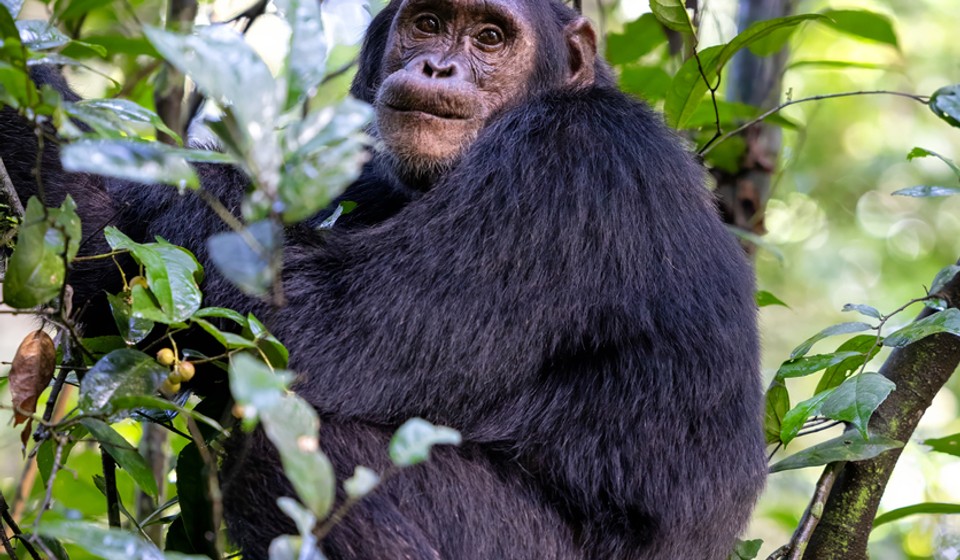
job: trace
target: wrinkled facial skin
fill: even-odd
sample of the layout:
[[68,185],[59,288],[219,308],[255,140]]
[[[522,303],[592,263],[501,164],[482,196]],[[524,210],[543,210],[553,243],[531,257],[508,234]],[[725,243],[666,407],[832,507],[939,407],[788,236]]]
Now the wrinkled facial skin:
[[519,13],[517,3],[504,0],[409,0],[403,4],[394,20],[384,60],[384,78],[375,103],[378,134],[403,174],[429,182],[453,162],[474,140],[493,114],[523,98],[535,64],[536,38],[527,14]]

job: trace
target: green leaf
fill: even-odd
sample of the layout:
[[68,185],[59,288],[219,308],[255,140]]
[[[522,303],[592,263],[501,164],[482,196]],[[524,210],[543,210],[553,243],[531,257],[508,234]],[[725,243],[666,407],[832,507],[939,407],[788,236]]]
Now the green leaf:
[[846,380],[850,373],[860,368],[868,359],[872,359],[880,350],[877,337],[872,335],[858,335],[843,343],[837,348],[837,352],[854,352],[856,355],[826,369],[815,390],[816,394],[838,386]]
[[232,321],[244,328],[247,324],[247,320],[242,314],[234,310],[220,307],[209,307],[198,310],[193,314],[193,318],[218,318],[227,319]]
[[813,69],[838,70],[855,69],[878,70],[896,70],[896,68],[886,64],[871,63],[856,61],[826,60],[801,60],[790,63],[787,67],[787,70],[798,69]]
[[316,516],[309,510],[303,507],[294,499],[287,497],[281,497],[277,499],[278,508],[282,511],[295,522],[299,535],[304,536],[311,535],[316,524],[317,520]]
[[353,475],[343,483],[344,490],[349,498],[354,499],[362,498],[374,490],[380,482],[380,477],[375,471],[363,466],[356,466]]
[[13,255],[9,259],[3,285],[3,303],[18,309],[30,308],[46,303],[59,295],[65,278],[65,260],[72,260],[76,255],[81,237],[81,224],[75,210],[77,206],[68,195],[59,209],[45,209],[39,199],[32,196],[28,202]]
[[134,102],[122,99],[94,99],[77,101],[73,106],[108,114],[126,122],[151,125],[157,130],[165,133],[176,140],[178,144],[182,145],[182,141],[178,135],[166,125],[160,117],[155,113],[146,109]]
[[653,13],[647,13],[635,20],[626,24],[622,33],[611,33],[607,35],[606,42],[605,58],[612,65],[617,66],[637,61],[642,57],[661,45],[666,44],[667,38],[661,25]]
[[157,485],[150,467],[136,449],[119,434],[103,421],[92,418],[84,418],[79,421],[100,444],[103,450],[107,452],[131,477],[138,486],[146,493],[153,497],[157,497],[158,492]]
[[875,328],[867,323],[859,322],[845,322],[828,327],[808,339],[792,351],[790,357],[791,360],[804,356],[817,342],[831,336],[861,332]]
[[206,320],[193,318],[192,322],[200,327],[214,338],[227,349],[245,348],[249,349],[253,349],[257,347],[256,343],[253,341],[231,332],[224,332]]
[[786,361],[781,365],[776,374],[777,379],[781,379],[805,376],[835,365],[840,363],[852,357],[861,356],[861,352],[837,352],[833,353],[797,358]]
[[[682,129],[700,104],[708,88],[707,83],[714,86],[723,67],[740,50],[777,31],[794,27],[807,21],[816,20],[826,20],[824,16],[817,14],[804,14],[762,21],[752,24],[728,43],[707,48],[699,52],[699,63],[696,56],[689,58],[675,76],[664,105],[667,123],[674,128]],[[700,69],[702,64],[703,76]]]
[[960,266],[956,265],[948,265],[939,271],[932,282],[928,293],[932,295],[938,293],[960,273]]
[[866,316],[878,319],[882,319],[881,313],[875,308],[870,306],[859,304],[854,304],[848,303],[842,308],[842,312],[857,312]]
[[672,82],[672,77],[661,68],[654,66],[639,66],[631,65],[622,68],[619,78],[620,89],[627,93],[640,97],[652,103],[665,98]]
[[195,442],[190,442],[178,454],[176,467],[177,479],[176,484],[181,513],[180,513],[186,538],[190,545],[189,549],[178,549],[179,552],[194,552],[204,554],[212,558],[219,558],[216,543],[216,536],[219,528],[213,524],[213,503],[209,494],[209,485],[208,468],[201,456]]
[[255,418],[260,410],[264,410],[273,406],[286,394],[287,386],[294,377],[292,373],[284,371],[272,371],[262,362],[247,354],[239,353],[231,356],[229,371],[230,389],[236,402],[244,407],[244,415],[248,420]]
[[791,307],[769,291],[758,290],[755,295],[756,300],[758,307],[775,306],[782,306],[788,308]]
[[821,414],[829,418],[851,424],[858,429],[863,437],[867,438],[867,429],[870,418],[877,408],[895,388],[895,384],[884,376],[877,373],[868,372],[851,377],[829,392],[821,393],[829,395],[823,400],[819,410]]
[[762,539],[743,541],[738,539],[737,543],[728,560],[754,560],[758,555],[763,543]]
[[133,294],[121,294],[117,295],[107,294],[107,297],[115,323],[122,338],[127,344],[135,344],[145,339],[150,333],[156,324],[151,320],[144,318],[142,314],[134,315],[131,303]]
[[275,0],[275,4],[280,13],[286,20],[291,30],[289,49],[285,61],[286,65],[287,91],[286,107],[291,107],[308,97],[324,78],[328,52],[328,44],[321,16],[320,2],[313,0]]
[[952,196],[960,194],[960,187],[951,187],[931,185],[921,185],[897,190],[890,194],[897,196],[902,196],[919,198],[934,197],[941,197]]
[[22,20],[16,22],[19,33],[20,39],[25,46],[32,50],[39,51],[57,48],[65,45],[70,42],[70,38],[64,34],[58,29],[45,20]]
[[160,183],[172,185],[182,189],[188,188],[195,189],[199,187],[199,181],[193,169],[182,155],[178,152],[158,143],[147,143],[131,140],[78,140],[62,148],[61,157],[64,168],[69,171],[109,176],[145,184]]
[[781,443],[782,422],[790,409],[790,401],[788,391],[783,381],[775,378],[771,383],[767,390],[765,397],[764,430],[765,440],[767,444]]
[[940,88],[932,95],[929,101],[929,106],[932,112],[945,121],[954,127],[960,127],[960,83]]
[[[69,541],[96,557],[108,560],[165,560],[164,554],[152,543],[142,539],[132,533],[118,529],[106,529],[89,522],[73,521],[45,521],[37,527],[37,533],[43,536]],[[194,557],[198,560],[204,557]]]
[[453,445],[459,445],[462,439],[459,432],[451,428],[440,426],[436,426],[420,418],[414,418],[405,422],[396,432],[390,441],[389,452],[391,459],[396,466],[403,467],[415,465],[428,460],[433,446],[442,444]]
[[169,373],[168,368],[159,364],[156,360],[144,353],[133,349],[123,348],[109,353],[98,361],[83,377],[80,384],[78,406],[84,413],[95,413],[110,410],[112,399],[120,397],[154,395]]
[[899,49],[896,33],[891,19],[885,15],[865,10],[825,10],[822,14],[830,18],[823,23],[848,35],[890,45]]
[[934,451],[960,457],[960,433],[959,433],[941,438],[937,438],[924,440],[924,445],[928,445]]
[[960,504],[942,503],[935,503],[931,502],[912,505],[892,510],[876,517],[873,523],[873,529],[879,526],[888,523],[893,522],[912,515],[925,514],[941,515],[950,514],[960,514]]
[[836,389],[832,389],[819,394],[811,398],[801,402],[784,415],[781,425],[779,439],[784,445],[788,445],[798,434],[802,429],[804,425],[810,417],[816,415],[825,399],[829,397]]
[[265,357],[270,365],[275,368],[286,368],[289,358],[289,353],[286,347],[268,331],[266,327],[252,314],[247,314],[247,326],[244,330],[244,334],[255,340],[257,346]]
[[960,336],[960,310],[953,308],[949,308],[914,322],[887,336],[883,341],[883,345],[889,347],[902,347],[937,333],[948,333]]
[[687,11],[683,0],[650,0],[650,5],[651,11],[654,15],[665,27],[678,32],[688,34],[695,34],[694,28]]
[[208,426],[218,432],[224,432],[224,428],[216,421],[194,410],[186,409],[168,400],[154,396],[142,395],[131,395],[129,396],[116,396],[110,400],[110,408],[111,412],[115,412],[129,410],[137,410],[149,412],[162,410],[177,412],[191,417],[197,421]]
[[934,157],[942,161],[960,178],[960,168],[953,160],[935,152],[919,147],[915,147],[908,153],[907,157],[908,161],[912,161],[913,159],[927,157]]
[[872,458],[886,451],[903,447],[903,443],[886,437],[872,435],[865,439],[856,433],[850,432],[808,448],[786,458],[770,467],[770,473],[823,465],[839,461],[858,461]]
[[326,557],[322,554],[316,544],[316,537],[309,535],[305,537],[288,535],[281,535],[272,541],[269,548],[268,553],[270,560],[325,560]]
[[[273,272],[270,261],[273,254],[282,248],[282,229],[268,219],[251,224],[241,233],[227,232],[214,235],[207,240],[209,258],[224,276],[244,292],[253,295],[264,295],[273,283]],[[250,242],[259,246],[254,249]]]

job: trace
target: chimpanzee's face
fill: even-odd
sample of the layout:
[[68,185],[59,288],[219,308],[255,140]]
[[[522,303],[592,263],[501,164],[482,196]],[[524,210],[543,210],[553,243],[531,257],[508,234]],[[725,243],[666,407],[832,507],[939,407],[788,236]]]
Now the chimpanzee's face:
[[475,139],[492,114],[521,100],[525,95],[534,66],[537,49],[536,33],[521,3],[504,0],[405,0],[393,21],[384,59],[383,81],[376,98],[377,128],[379,136],[401,166],[420,174],[430,175],[440,171],[459,156]]

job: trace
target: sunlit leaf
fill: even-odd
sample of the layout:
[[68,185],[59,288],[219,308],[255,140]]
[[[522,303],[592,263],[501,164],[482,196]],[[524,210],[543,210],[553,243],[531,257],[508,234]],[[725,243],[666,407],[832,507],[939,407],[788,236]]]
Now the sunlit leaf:
[[897,196],[902,196],[919,198],[934,197],[941,197],[952,196],[960,194],[960,187],[951,187],[931,185],[921,185],[902,189],[895,191],[891,194]]
[[938,153],[921,147],[915,147],[908,153],[907,157],[908,161],[912,161],[913,159],[927,157],[933,157],[939,159],[943,162],[960,178],[960,167],[953,160]]
[[650,0],[650,7],[651,11],[662,24],[670,29],[681,33],[690,34],[694,34],[695,32],[692,21],[691,21],[683,0]]
[[848,35],[890,45],[899,49],[897,36],[892,21],[888,16],[878,13],[865,10],[825,10],[822,14],[830,18],[823,23]]
[[433,445],[459,445],[461,441],[461,436],[459,432],[451,428],[440,426],[436,426],[420,418],[414,418],[405,422],[396,432],[390,441],[389,452],[391,459],[395,465],[402,467],[414,465],[428,460]]
[[843,312],[856,312],[869,317],[878,319],[882,319],[881,313],[875,308],[867,305],[859,304],[855,304],[847,303],[842,309]]
[[[940,118],[955,127],[960,127],[960,83],[940,88],[932,95],[929,101],[929,108]],[[955,172],[958,170],[953,165]]]
[[873,526],[874,530],[878,526],[899,520],[909,516],[926,514],[935,515],[960,514],[960,504],[944,503],[934,503],[922,503],[895,509],[879,515],[874,519]]
[[809,418],[818,412],[824,400],[830,396],[836,389],[832,389],[821,393],[799,403],[785,414],[782,421],[779,437],[780,441],[785,445],[789,444],[798,434],[802,429]]
[[924,440],[924,444],[929,446],[935,451],[960,457],[960,433],[959,433],[941,438],[935,438]]
[[48,22],[43,20],[22,20],[16,22],[19,34],[21,40],[25,46],[33,50],[45,50],[60,47],[70,42],[70,38]]
[[755,297],[758,307],[777,306],[782,306],[788,308],[790,306],[768,291],[762,290],[758,290],[755,295]]
[[158,115],[131,101],[122,99],[93,99],[78,101],[72,105],[81,108],[110,114],[123,121],[134,123],[147,124],[175,139],[181,145],[182,141],[176,133],[168,127]]
[[275,5],[290,27],[291,31],[289,50],[285,60],[286,65],[285,72],[287,80],[287,107],[291,106],[307,97],[324,78],[328,51],[328,45],[320,12],[321,3],[313,0],[274,0]]
[[626,24],[621,33],[609,33],[606,38],[606,44],[605,57],[610,64],[619,65],[634,62],[652,51],[657,47],[667,42],[667,38],[661,25],[653,13],[646,13],[635,20]]
[[175,554],[164,555],[153,543],[143,539],[130,532],[117,529],[105,529],[89,522],[73,521],[45,521],[35,529],[42,536],[69,541],[91,554],[107,560],[209,560],[204,556],[187,556]]
[[853,352],[855,355],[827,368],[820,380],[814,392],[817,394],[837,386],[845,381],[852,371],[858,370],[867,361],[875,356],[880,349],[877,337],[873,335],[858,335],[846,341],[837,348],[837,353],[844,352]]
[[823,465],[839,461],[858,461],[872,458],[886,451],[903,447],[903,443],[886,437],[873,435],[866,439],[862,438],[858,433],[850,432],[813,446],[788,457],[770,467],[770,472],[774,473],[789,470]]
[[131,140],[113,140],[79,140],[62,147],[61,158],[64,168],[69,171],[104,175],[141,183],[162,183],[184,188],[199,188],[199,181],[194,171],[183,156],[176,151],[158,143],[148,143]]
[[845,322],[828,327],[808,339],[792,351],[790,355],[790,359],[795,359],[803,356],[819,341],[831,336],[861,332],[873,329],[872,325],[861,322]]
[[745,541],[738,540],[734,550],[729,557],[728,560],[754,560],[758,555],[763,543],[762,539]]
[[905,346],[931,335],[939,333],[949,333],[960,336],[960,310],[953,308],[949,308],[914,322],[887,336],[883,341],[883,346],[894,347]]
[[850,424],[857,428],[863,437],[867,438],[867,426],[872,415],[877,408],[895,388],[895,384],[884,376],[877,373],[866,372],[849,378],[836,388],[832,390],[822,403],[819,409],[820,414],[829,418]]
[[776,376],[781,379],[805,376],[835,365],[844,361],[849,358],[861,355],[859,352],[836,352],[834,353],[802,357],[789,360],[783,363],[777,371]]
[[24,0],[0,0],[0,5],[7,10],[10,15],[14,18],[18,15],[22,7]]
[[106,423],[94,418],[83,418],[80,422],[100,444],[103,450],[109,454],[131,477],[138,486],[147,494],[156,497],[158,492],[156,481],[153,476],[152,470],[137,450],[118,433]]
[[949,265],[939,271],[932,282],[929,291],[930,294],[936,294],[942,290],[945,286],[953,280],[960,271],[960,265]]
[[106,294],[115,323],[123,340],[130,344],[135,344],[145,339],[154,327],[154,322],[140,315],[134,315],[131,302],[133,294]]
[[764,433],[766,444],[772,444],[781,442],[782,423],[785,416],[790,409],[790,402],[789,393],[782,379],[774,379],[771,383],[767,390],[765,397],[764,428]]

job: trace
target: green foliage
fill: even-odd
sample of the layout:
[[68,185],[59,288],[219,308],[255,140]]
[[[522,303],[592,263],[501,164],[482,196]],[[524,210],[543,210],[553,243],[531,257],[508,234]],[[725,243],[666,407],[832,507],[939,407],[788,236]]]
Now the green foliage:
[[864,437],[858,434],[846,433],[846,434],[807,448],[776,463],[770,467],[770,472],[775,473],[790,470],[818,466],[840,461],[857,461],[872,458],[886,451],[901,448],[904,443],[880,436],[872,436]]

